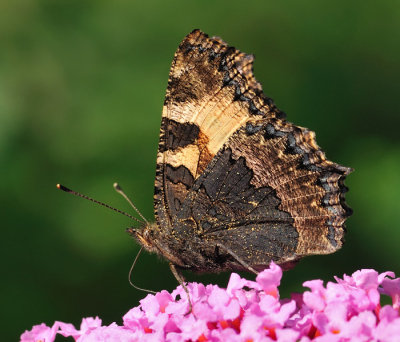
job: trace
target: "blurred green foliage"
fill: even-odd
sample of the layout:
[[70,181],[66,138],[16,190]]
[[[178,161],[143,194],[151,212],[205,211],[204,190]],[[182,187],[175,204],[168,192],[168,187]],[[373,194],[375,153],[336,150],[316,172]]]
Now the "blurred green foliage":
[[[327,281],[362,268],[374,268],[379,271],[394,270],[400,277],[400,153],[398,96],[400,92],[400,3],[387,0],[376,2],[303,0],[271,1],[99,1],[43,1],[5,0],[0,3],[0,130],[1,272],[2,322],[0,341],[15,341],[23,331],[43,322],[50,325],[56,320],[79,324],[82,317],[99,316],[106,325],[116,320],[120,325],[122,315],[146,295],[130,287],[126,277],[139,247],[123,230],[133,222],[128,218],[57,190],[55,186],[58,182],[132,214],[132,208],[111,188],[114,181],[119,183],[146,217],[153,218],[152,197],[161,110],[171,61],[180,42],[194,27],[218,36],[245,52],[256,54],[255,75],[263,84],[264,90],[288,116],[288,120],[316,131],[318,143],[332,160],[355,169],[346,182],[350,189],[346,200],[355,211],[348,224],[345,248],[332,255],[306,258],[295,269],[284,274],[281,291],[284,297],[292,291],[302,291],[301,282],[318,277]],[[166,262],[147,254],[141,257],[134,273],[134,281],[138,286],[154,290],[172,290],[177,284]],[[227,273],[219,275],[186,275],[188,279],[225,286],[229,277]]]

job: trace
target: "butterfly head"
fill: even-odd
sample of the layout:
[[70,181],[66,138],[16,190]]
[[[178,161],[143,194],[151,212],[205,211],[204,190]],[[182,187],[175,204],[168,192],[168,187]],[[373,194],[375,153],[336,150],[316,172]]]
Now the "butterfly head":
[[155,242],[156,237],[155,236],[155,232],[156,232],[158,228],[156,223],[148,223],[141,225],[139,228],[131,227],[126,230],[129,234],[137,240],[144,248],[150,252],[156,252],[157,250]]

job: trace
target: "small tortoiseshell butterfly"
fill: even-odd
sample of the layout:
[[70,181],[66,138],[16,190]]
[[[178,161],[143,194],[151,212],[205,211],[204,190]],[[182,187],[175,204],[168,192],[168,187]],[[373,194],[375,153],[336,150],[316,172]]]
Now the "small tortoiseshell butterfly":
[[243,53],[216,37],[210,38],[199,30],[194,30],[183,40],[175,54],[169,75],[168,86],[163,109],[156,173],[154,203],[156,222],[143,224],[140,228],[129,228],[128,232],[148,251],[157,253],[170,261],[171,268],[181,285],[184,281],[178,270],[185,269],[197,272],[217,272],[225,270],[246,270],[256,273],[266,268],[272,260],[284,269],[290,269],[304,256],[316,254],[329,254],[341,248],[345,231],[344,223],[352,210],[346,205],[344,195],[347,189],[343,182],[352,169],[329,161],[316,143],[314,133],[305,128],[296,126],[285,120],[286,114],[278,109],[272,100],[264,95],[261,85],[253,76],[252,65],[255,56]]
[[199,30],[194,30],[181,43],[172,62],[163,110],[156,173],[154,203],[156,222],[140,228],[132,228],[128,231],[148,250],[162,255],[177,268],[201,272],[217,272],[225,270],[259,271],[265,269],[272,260],[284,269],[292,268],[303,256],[315,254],[330,254],[342,246],[346,218],[351,215],[351,209],[346,205],[344,195],[347,190],[343,182],[352,169],[330,162],[316,143],[314,132],[287,122],[285,113],[277,108],[272,100],[263,94],[261,84],[253,77],[252,66],[254,56],[243,53],[216,37],[210,38]]

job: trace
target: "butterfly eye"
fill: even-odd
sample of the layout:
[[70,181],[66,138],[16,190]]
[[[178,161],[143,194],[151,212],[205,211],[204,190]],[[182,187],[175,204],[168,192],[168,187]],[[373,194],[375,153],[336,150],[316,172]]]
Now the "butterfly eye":
[[151,231],[149,229],[145,229],[143,233],[143,238],[148,241],[149,240],[151,235]]

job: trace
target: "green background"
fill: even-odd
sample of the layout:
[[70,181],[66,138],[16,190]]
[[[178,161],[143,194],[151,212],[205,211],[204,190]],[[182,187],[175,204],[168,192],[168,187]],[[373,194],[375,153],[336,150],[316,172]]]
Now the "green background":
[[[134,222],[126,217],[56,189],[57,182],[130,213],[134,213],[125,200],[113,190],[112,183],[118,182],[145,216],[153,220],[152,198],[160,119],[170,65],[175,51],[182,39],[196,27],[211,35],[217,35],[244,52],[256,54],[255,74],[265,91],[288,116],[288,120],[316,131],[318,144],[325,150],[329,159],[355,169],[346,182],[350,189],[346,200],[355,213],[347,222],[348,231],[343,249],[332,255],[305,258],[294,270],[284,273],[281,296],[288,296],[291,291],[301,291],[304,280],[319,278],[327,281],[362,268],[374,268],[380,272],[391,270],[400,275],[400,141],[399,137],[400,49],[400,3],[395,1],[252,1],[52,1],[34,1],[8,0],[0,3],[0,134],[1,282],[1,341],[17,341],[21,332],[43,322],[50,326],[57,320],[79,325],[82,317],[99,316],[104,324],[121,323],[121,317],[146,294],[132,288],[126,278],[139,246],[123,231]],[[177,284],[166,263],[153,255],[141,255],[132,280],[138,286],[157,291],[164,289],[171,291]],[[196,276],[186,273],[187,279],[226,286],[230,274]]]

